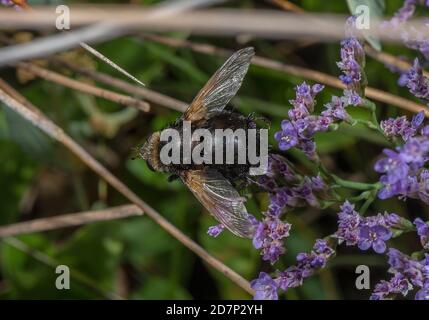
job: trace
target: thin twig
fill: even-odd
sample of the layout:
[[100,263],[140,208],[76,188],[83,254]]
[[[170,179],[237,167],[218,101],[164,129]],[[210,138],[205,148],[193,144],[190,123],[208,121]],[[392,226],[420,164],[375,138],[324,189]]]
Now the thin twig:
[[[392,66],[396,68],[402,72],[408,71],[412,66],[409,62],[402,60],[397,57],[387,53],[380,51],[376,50],[370,46],[366,45],[365,47],[365,51],[368,55],[382,63],[388,66]],[[285,0],[267,0],[270,2],[287,11],[292,11],[298,13],[304,13],[305,11],[304,9]],[[423,75],[429,78],[429,72],[423,69]]]
[[178,229],[140,198],[122,182],[114,176],[103,166],[61,129],[45,116],[41,112],[37,114],[26,107],[0,89],[0,100],[7,106],[38,127],[52,138],[60,142],[73,153],[90,168],[95,172],[126,198],[143,210],[143,212],[153,220],[171,235],[191,250],[207,263],[219,271],[239,286],[250,294],[254,293],[248,281],[217,259],[209,254],[209,253]]
[[117,93],[91,85],[87,83],[78,81],[67,77],[55,72],[46,69],[33,64],[21,62],[16,65],[18,67],[24,69],[33,74],[39,77],[44,79],[70,88],[76,90],[93,95],[99,97],[121,104],[126,105],[137,108],[143,112],[147,112],[151,109],[148,103],[128,96]]
[[[91,25],[76,31],[64,32],[58,35],[48,36],[34,40],[25,44],[21,44],[0,50],[0,66],[28,59],[41,57],[78,46],[80,46],[98,58],[107,63],[118,71],[139,84],[144,85],[141,81],[136,78],[92,47],[86,42],[99,42],[103,40],[111,39],[126,33],[127,32],[116,23],[121,14],[115,12],[115,16],[110,19],[95,22]],[[140,18],[147,21],[163,19],[197,8],[226,1],[224,0],[166,0],[150,8],[145,10],[146,16]],[[34,9],[23,1],[18,1],[25,10],[22,12],[11,11],[12,15],[18,13],[16,20],[25,19],[40,18],[40,7]],[[52,19],[48,18],[51,28],[56,25],[57,16],[54,9],[48,8],[48,14]],[[73,26],[76,26],[75,11],[73,8]],[[97,16],[103,12],[96,9],[92,14]],[[6,10],[0,10],[0,16]],[[46,22],[47,17],[41,17]],[[0,24],[4,19],[0,17]],[[11,28],[11,23],[6,26]],[[85,11],[90,8],[86,7]]]
[[142,87],[145,84],[135,77],[118,65],[108,58],[92,47],[84,42],[80,42],[80,46],[99,59],[103,61],[107,64],[135,82],[141,85]]
[[306,11],[297,5],[286,0],[269,0],[267,1],[275,5],[276,5],[284,10],[293,12],[298,13],[303,13]]
[[74,226],[83,225],[95,222],[117,219],[120,219],[135,216],[141,216],[143,213],[141,209],[135,205],[125,205],[121,206],[92,211],[73,213],[69,214],[37,219],[11,224],[4,226],[0,226],[0,238],[44,231],[45,231]]
[[[343,89],[345,88],[344,84],[337,78],[327,74],[317,71],[298,66],[287,64],[259,56],[254,56],[251,64],[293,75],[297,77],[309,79],[332,87]],[[180,39],[175,39],[162,36],[145,34],[141,37],[170,46],[190,49],[196,52],[224,57],[230,55],[232,52],[226,49],[220,48],[207,44],[200,44]],[[372,87],[367,87],[365,93],[367,97],[387,104],[393,105],[412,112],[424,111],[427,117],[429,117],[429,112],[428,108],[420,104]]]
[[77,65],[63,59],[56,57],[49,59],[57,64],[67,68],[82,75],[89,77],[94,80],[107,85],[112,86],[133,95],[144,98],[148,101],[163,106],[182,112],[186,110],[188,104],[184,102],[157,92],[147,88],[139,87],[109,75]]
[[[406,72],[407,71],[413,66],[407,61],[402,60],[397,57],[387,53],[380,51],[378,51],[369,46],[365,46],[365,50],[368,55],[377,60],[388,66],[392,66],[396,68],[402,72]],[[429,77],[429,72],[425,70],[423,70],[423,75],[427,77]]]
[[[222,8],[177,12],[161,15],[157,15],[157,10],[153,7],[148,9],[140,6],[120,5],[93,5],[89,6],[71,6],[73,28],[94,24],[109,23],[114,26],[120,35],[139,30],[152,31],[184,31],[201,34],[208,34],[228,36],[234,36],[242,34],[275,39],[283,38],[298,39],[309,38],[330,41],[338,40],[344,38],[344,25],[347,15],[324,13],[307,13],[298,15],[293,12],[280,12],[276,10],[240,9]],[[32,12],[17,13],[10,10],[0,10],[0,27],[18,29],[54,29],[57,16],[51,7],[39,7]],[[402,42],[400,33],[413,28],[423,36],[427,36],[428,32],[423,19],[414,19],[402,24],[392,33],[387,33],[380,26],[378,21],[372,21],[372,27],[364,32],[369,35],[391,42]],[[109,37],[110,30],[86,40],[95,41],[100,37]]]

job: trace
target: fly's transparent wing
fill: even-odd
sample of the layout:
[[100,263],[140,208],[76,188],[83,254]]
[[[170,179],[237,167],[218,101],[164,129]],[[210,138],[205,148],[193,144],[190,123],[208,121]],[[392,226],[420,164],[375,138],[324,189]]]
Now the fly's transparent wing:
[[249,215],[244,204],[244,200],[233,187],[230,182],[223,177],[218,171],[206,168],[201,170],[194,170],[184,171],[180,174],[183,181],[203,205],[220,223],[237,236],[251,238],[254,232],[254,227],[249,219]]
[[236,94],[240,87],[249,67],[252,58],[254,54],[254,50],[251,46],[240,50],[234,53],[217,71],[200,91],[183,115],[183,120],[196,121],[209,118],[213,115],[223,110],[228,103]]

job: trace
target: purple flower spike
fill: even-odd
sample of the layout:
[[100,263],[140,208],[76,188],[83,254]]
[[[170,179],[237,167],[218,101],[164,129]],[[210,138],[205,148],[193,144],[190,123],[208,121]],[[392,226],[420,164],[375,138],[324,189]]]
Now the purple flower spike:
[[346,85],[347,89],[353,92],[363,92],[364,86],[362,72],[362,66],[364,63],[365,58],[365,54],[362,46],[360,42],[355,37],[351,37],[346,39],[341,42],[341,61],[337,62],[337,65],[343,73],[339,78]]
[[250,284],[253,290],[254,289],[255,291],[254,300],[278,300],[278,296],[277,291],[278,287],[276,283],[268,274],[264,272],[260,272],[258,279],[253,280]]
[[410,138],[416,135],[416,134],[422,125],[425,117],[425,112],[421,111],[414,116],[411,122],[408,121],[405,116],[400,117],[396,118],[390,118],[381,122],[380,125],[386,137],[391,138],[401,136],[404,141],[406,141]]
[[386,251],[386,246],[385,242],[389,240],[392,236],[391,228],[402,228],[403,219],[395,214],[381,213],[375,216],[362,217],[354,210],[354,206],[347,201],[341,206],[341,210],[338,214],[338,229],[334,236],[339,239],[339,243],[345,242],[346,246],[352,246],[357,245],[362,250],[367,250],[371,248],[377,253],[382,253]]
[[309,253],[299,253],[297,256],[297,264],[293,266],[288,267],[285,271],[281,272],[278,280],[280,288],[285,291],[291,288],[297,287],[302,285],[304,279],[312,275],[317,270],[325,267],[328,260],[335,252],[328,244],[326,241],[327,240],[317,239],[312,251]]
[[413,94],[417,97],[422,99],[429,100],[429,79],[424,76],[418,59],[416,58],[412,67],[409,71],[403,74],[401,78],[401,83],[405,85],[409,90]]
[[288,150],[293,147],[296,147],[300,149],[311,159],[315,159],[315,145],[312,139],[317,132],[328,130],[329,125],[333,122],[333,119],[325,116],[317,116],[311,115],[314,109],[316,102],[315,98],[317,94],[323,90],[324,86],[317,84],[310,86],[304,82],[296,87],[296,96],[294,100],[289,100],[293,107],[293,108],[288,111],[289,120],[283,120],[281,124],[281,131],[276,132],[274,137],[278,144],[279,149],[283,151]]
[[412,286],[406,278],[400,273],[397,273],[388,281],[383,280],[375,286],[375,289],[370,298],[370,300],[384,300],[395,294],[402,294],[403,296],[407,296],[408,291],[412,289]]
[[388,271],[394,275],[389,281],[382,281],[376,285],[375,289],[370,299],[377,300],[392,298],[392,295],[399,294],[406,296],[408,292],[415,287],[420,288],[414,298],[420,300],[427,300],[429,297],[429,256],[427,253],[424,259],[420,261],[413,259],[397,250],[392,248],[388,253],[390,269]]
[[[429,204],[429,171],[423,168],[429,159],[429,139],[425,136],[416,136],[407,140],[403,146],[397,148],[397,152],[389,149],[384,150],[385,157],[377,161],[374,167],[375,171],[381,173],[385,174],[380,177],[380,181],[384,187],[379,191],[378,196],[381,199],[386,199],[395,196],[402,198],[408,197],[421,199],[425,203]],[[418,124],[420,120],[413,121]]]
[[429,42],[426,36],[419,30],[413,27],[405,29],[406,28],[400,29],[400,27],[412,17],[416,9],[416,5],[420,4],[428,6],[428,2],[424,0],[405,0],[403,5],[397,12],[391,20],[382,24],[382,31],[384,31],[388,34],[399,34],[401,38],[407,47],[418,50],[427,58],[429,58]]

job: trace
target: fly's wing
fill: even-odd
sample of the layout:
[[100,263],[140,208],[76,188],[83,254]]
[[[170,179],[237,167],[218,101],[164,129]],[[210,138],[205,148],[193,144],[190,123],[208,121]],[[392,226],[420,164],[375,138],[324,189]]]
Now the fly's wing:
[[183,120],[196,121],[209,118],[213,115],[223,110],[230,100],[235,96],[241,85],[250,64],[250,62],[254,54],[254,50],[251,46],[240,50],[236,52],[221,66],[200,91],[183,115]]
[[249,215],[244,204],[244,200],[234,188],[229,181],[224,178],[222,174],[215,170],[206,168],[201,170],[195,170],[183,171],[180,175],[183,181],[203,205],[220,223],[237,236],[251,238],[254,232],[254,227],[249,219]]

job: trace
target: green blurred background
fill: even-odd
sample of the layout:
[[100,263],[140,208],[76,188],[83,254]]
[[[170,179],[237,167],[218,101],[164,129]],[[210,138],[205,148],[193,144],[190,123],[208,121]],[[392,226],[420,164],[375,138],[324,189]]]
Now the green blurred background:
[[[148,218],[143,216],[22,236],[0,242],[0,299],[44,298],[65,299],[71,298],[88,299],[120,298],[135,299],[247,299],[251,297],[224,276],[207,265]],[[287,218],[294,226],[286,243],[287,253],[274,267],[262,262],[250,241],[237,238],[226,232],[215,239],[206,235],[207,228],[216,223],[179,181],[168,183],[166,175],[150,172],[143,160],[133,160],[133,148],[141,144],[150,132],[162,128],[179,116],[179,112],[153,105],[153,112],[146,114],[35,78],[11,68],[0,69],[0,76],[36,105],[140,196],[176,226],[218,258],[247,279],[255,279],[260,270],[271,271],[294,263],[296,254],[310,249],[315,239],[333,233],[336,227],[335,208],[323,210],[304,208],[290,213]],[[15,222],[129,203],[63,147],[2,106],[0,113],[0,224],[4,225]],[[224,60],[220,58],[195,53],[188,49],[177,49],[128,35],[96,46],[98,50],[140,79],[150,88],[188,103]],[[360,252],[352,248],[340,247],[337,256],[325,270],[306,281],[302,287],[287,291],[286,299],[368,299],[369,291],[355,289],[355,267],[361,263],[371,266],[371,286],[386,275],[386,260],[383,256]],[[371,182],[378,178],[372,168],[385,143],[383,138],[363,127],[343,126],[337,132],[318,135],[316,140],[324,163],[336,174],[358,180]],[[339,60],[339,43],[307,43],[303,41],[270,41],[243,37],[231,38],[193,36],[183,33],[175,33],[168,36],[234,49],[250,45],[254,46],[258,55],[328,73],[335,76],[339,75],[335,62]],[[305,79],[258,67],[252,66],[238,95],[231,103],[243,113],[255,112],[272,120],[270,139],[278,129],[281,120],[286,117],[290,99],[294,98],[294,87]],[[396,86],[397,76],[380,63],[368,57],[366,69],[370,85],[413,100],[407,91]],[[416,201],[375,201],[369,210],[373,213],[391,211],[410,218],[418,215],[428,217],[428,209]],[[346,1],[302,0],[293,2],[308,11],[349,14]],[[65,55],[74,62],[119,77],[115,71],[80,49]],[[56,290],[54,267],[58,264],[65,264],[71,268],[71,290]],[[282,10],[267,1],[243,1],[228,1],[228,7]],[[406,235],[391,244],[407,252],[419,247],[417,238]],[[266,209],[267,197],[261,193],[249,200],[248,209],[256,214]],[[393,54],[414,57],[416,53],[398,45],[384,45],[383,50]],[[404,114],[395,107],[377,103],[380,118]],[[341,90],[326,88],[319,98],[319,108]],[[388,0],[385,14],[389,16],[402,5],[402,0]],[[298,154],[292,152],[288,156],[306,170],[309,164]],[[39,35],[8,30],[5,35],[23,38]],[[151,5],[158,1],[111,1],[111,3]],[[31,4],[59,4],[59,1],[30,1]],[[355,117],[367,117],[365,112],[352,110]],[[65,1],[70,5],[78,1]],[[99,4],[106,1],[90,1]]]

